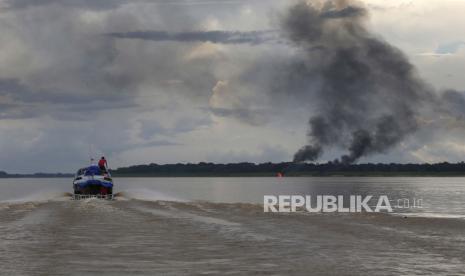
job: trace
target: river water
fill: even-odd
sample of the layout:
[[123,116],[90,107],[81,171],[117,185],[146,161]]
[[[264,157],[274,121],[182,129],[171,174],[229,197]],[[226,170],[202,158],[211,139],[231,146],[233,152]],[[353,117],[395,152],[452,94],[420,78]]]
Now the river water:
[[[64,193],[71,192],[71,179],[0,179],[0,275],[131,275],[193,275],[212,274],[249,275],[253,274],[272,275],[434,275],[442,274],[461,275],[465,273],[465,178],[352,177],[300,178],[119,178],[115,179],[115,192],[119,193],[114,201],[91,199],[73,201]],[[393,213],[263,213],[263,195],[335,195],[388,196],[393,203]],[[422,203],[420,207],[394,206],[399,200]]]

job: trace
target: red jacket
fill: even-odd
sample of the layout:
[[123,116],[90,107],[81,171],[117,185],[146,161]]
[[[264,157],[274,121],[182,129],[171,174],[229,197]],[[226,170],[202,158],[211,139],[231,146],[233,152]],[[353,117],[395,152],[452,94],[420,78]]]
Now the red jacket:
[[105,167],[106,163],[107,163],[105,159],[100,159],[98,163],[98,166],[101,167]]

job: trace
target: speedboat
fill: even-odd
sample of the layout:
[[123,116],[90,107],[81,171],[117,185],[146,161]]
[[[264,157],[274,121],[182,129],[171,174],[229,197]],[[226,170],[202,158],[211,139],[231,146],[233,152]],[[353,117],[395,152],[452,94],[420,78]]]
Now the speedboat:
[[74,194],[73,195],[73,199],[97,198],[106,199],[113,199],[113,181],[110,174],[107,170],[101,170],[97,165],[91,165],[91,166],[84,168],[79,169],[76,174],[73,183]]

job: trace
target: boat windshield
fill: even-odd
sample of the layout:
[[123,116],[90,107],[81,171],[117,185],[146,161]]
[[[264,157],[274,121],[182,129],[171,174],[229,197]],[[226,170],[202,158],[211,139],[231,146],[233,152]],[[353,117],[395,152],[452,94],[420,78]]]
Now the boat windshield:
[[85,174],[86,176],[95,175],[103,175],[103,173],[100,169],[99,167],[95,166],[91,166],[87,168],[86,167]]
[[83,168],[79,169],[76,173],[76,175],[83,175],[85,172],[87,168]]

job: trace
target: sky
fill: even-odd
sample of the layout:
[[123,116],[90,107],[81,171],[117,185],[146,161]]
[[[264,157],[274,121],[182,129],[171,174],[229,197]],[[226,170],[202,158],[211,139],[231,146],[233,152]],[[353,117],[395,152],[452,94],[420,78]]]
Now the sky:
[[[12,173],[51,172],[72,172],[86,164],[90,156],[99,157],[105,154],[111,168],[147,163],[210,162],[270,162],[290,161],[296,151],[308,142],[308,120],[315,110],[316,100],[309,96],[282,89],[280,68],[299,57],[299,49],[281,35],[282,22],[288,11],[298,1],[268,0],[151,0],[0,0],[0,169]],[[465,16],[465,0],[364,0],[356,3],[368,11],[364,24],[369,31],[384,41],[400,49],[413,65],[419,77],[436,92],[448,89],[465,91]],[[364,156],[358,162],[419,162],[462,161],[465,153],[464,131],[460,126],[442,131],[417,130],[387,151]],[[342,155],[345,148],[335,147],[328,148],[318,161],[324,162]]]

